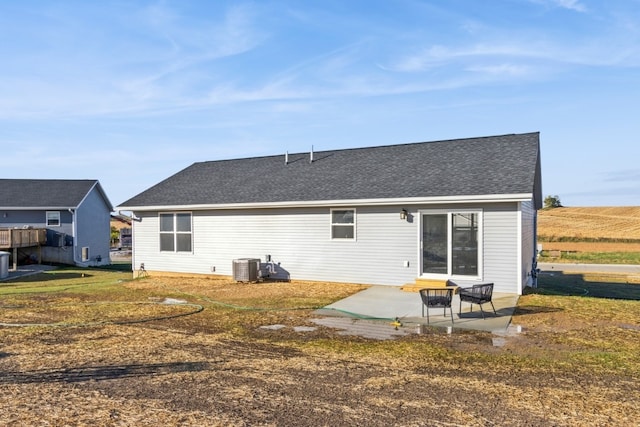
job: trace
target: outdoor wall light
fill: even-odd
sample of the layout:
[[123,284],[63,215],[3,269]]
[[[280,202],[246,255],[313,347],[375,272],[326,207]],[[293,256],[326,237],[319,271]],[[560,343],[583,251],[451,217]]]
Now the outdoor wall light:
[[408,213],[406,209],[402,209],[400,213],[400,219],[402,220],[406,220],[408,215]]

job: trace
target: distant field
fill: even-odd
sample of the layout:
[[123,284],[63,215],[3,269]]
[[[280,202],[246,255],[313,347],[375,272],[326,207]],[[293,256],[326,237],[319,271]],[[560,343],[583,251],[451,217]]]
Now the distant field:
[[[566,261],[605,263],[627,263],[636,264],[640,258],[640,207],[564,207],[538,211],[538,242],[542,245],[543,257],[547,258],[561,258]],[[583,259],[584,254],[590,254],[588,259]]]
[[538,211],[538,236],[540,241],[570,240],[576,242],[600,239],[609,242],[615,242],[640,243],[640,207],[564,207]]

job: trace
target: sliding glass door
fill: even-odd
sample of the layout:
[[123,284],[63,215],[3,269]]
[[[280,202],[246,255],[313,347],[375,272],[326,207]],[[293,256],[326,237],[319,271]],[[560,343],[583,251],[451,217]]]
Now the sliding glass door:
[[458,276],[467,276],[478,277],[480,273],[479,269],[480,261],[479,240],[480,230],[479,226],[480,212],[464,212],[444,212],[422,213],[422,274],[427,275]]

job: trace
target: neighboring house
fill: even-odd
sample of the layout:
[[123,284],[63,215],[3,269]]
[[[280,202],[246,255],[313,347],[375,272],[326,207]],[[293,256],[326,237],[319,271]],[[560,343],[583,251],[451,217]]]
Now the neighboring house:
[[[42,261],[83,266],[92,266],[109,264],[110,214],[113,208],[98,180],[57,180],[35,179],[0,179],[0,229],[14,229],[35,228],[46,229],[46,244],[41,249]],[[26,248],[20,248],[21,256],[30,256]]]
[[539,132],[486,137],[196,163],[123,203],[118,209],[133,212],[133,265],[136,270],[142,264],[150,271],[232,275],[233,260],[244,258],[261,258],[263,272],[278,278],[388,285],[402,285],[420,278],[443,280],[452,279],[464,284],[493,281],[497,292],[522,293],[524,287],[534,281],[537,209],[542,207]]
[[111,217],[110,226],[112,231],[117,231],[117,237],[116,239],[112,233],[111,240],[111,244],[112,248],[124,249],[130,249],[132,245],[132,241],[131,218],[125,215],[120,215],[112,214]]

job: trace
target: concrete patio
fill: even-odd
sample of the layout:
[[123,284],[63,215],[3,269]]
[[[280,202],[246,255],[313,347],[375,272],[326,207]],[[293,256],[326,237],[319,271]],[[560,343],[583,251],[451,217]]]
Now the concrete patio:
[[[399,287],[385,286],[374,286],[329,305],[316,311],[317,315],[348,318],[371,323],[376,321],[388,328],[393,328],[392,323],[395,318],[399,319],[404,328],[416,328],[427,324],[427,318],[422,316],[422,302],[419,293],[402,291]],[[445,328],[487,331],[497,334],[505,334],[509,326],[518,301],[518,295],[493,292],[493,302],[498,316],[494,315],[490,304],[484,304],[485,318],[483,319],[478,305],[474,305],[472,312],[470,303],[462,302],[462,312],[458,313],[460,302],[458,296],[454,295],[452,306],[453,312],[453,326],[448,308],[444,317],[442,308],[432,308],[429,312],[429,325],[438,328]]]

